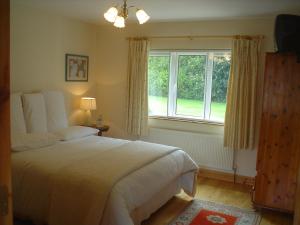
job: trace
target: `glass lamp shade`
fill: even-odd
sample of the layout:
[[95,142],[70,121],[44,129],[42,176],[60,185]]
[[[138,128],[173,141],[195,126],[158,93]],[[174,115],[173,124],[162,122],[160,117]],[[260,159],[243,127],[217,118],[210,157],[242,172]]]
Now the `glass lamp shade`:
[[125,26],[125,21],[124,17],[120,16],[117,16],[117,17],[114,23],[114,26],[120,28],[124,28]]
[[139,24],[143,24],[147,22],[150,18],[150,17],[144,10],[140,9],[136,12],[136,16],[139,22]]
[[115,22],[116,19],[118,15],[118,11],[117,8],[113,7],[111,7],[111,9],[110,7],[104,15],[104,18],[108,21],[112,23]]
[[83,97],[82,99],[81,97],[80,107],[81,109],[86,110],[96,110],[96,100],[95,98],[87,97]]

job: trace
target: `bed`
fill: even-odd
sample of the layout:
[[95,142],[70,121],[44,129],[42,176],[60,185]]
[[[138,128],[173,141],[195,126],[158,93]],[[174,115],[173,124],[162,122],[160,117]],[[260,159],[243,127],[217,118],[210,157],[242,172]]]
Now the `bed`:
[[[17,217],[30,220],[37,224],[62,225],[128,225],[139,224],[176,194],[183,190],[192,197],[195,193],[195,189],[197,170],[197,166],[191,158],[182,150],[174,147],[139,141],[132,141],[96,136],[97,130],[84,127],[70,127],[62,122],[65,118],[61,119],[60,113],[54,111],[46,101],[50,98],[50,102],[55,101],[55,106],[64,105],[60,94],[56,92],[49,92],[35,96],[25,96],[21,102],[19,93],[12,97],[12,127],[13,147],[12,160],[14,207],[14,212]],[[51,112],[51,116],[46,114],[41,120],[41,105],[45,105],[45,112]],[[44,98],[43,104],[35,104]],[[46,123],[46,128],[40,125]],[[47,125],[51,122],[52,126]]]

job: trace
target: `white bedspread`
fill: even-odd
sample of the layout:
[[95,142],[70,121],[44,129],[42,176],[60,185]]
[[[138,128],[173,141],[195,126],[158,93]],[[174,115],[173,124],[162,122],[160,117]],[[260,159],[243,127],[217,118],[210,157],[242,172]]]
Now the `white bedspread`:
[[[105,151],[117,147],[129,141],[93,136],[72,141],[60,143],[53,146],[41,149],[17,153],[12,154],[13,171],[14,210],[17,216],[30,219],[39,224],[47,223],[49,206],[49,197],[51,194],[51,189],[49,183],[52,177],[60,168],[66,164],[66,160],[71,162],[78,159],[82,159],[82,151],[86,152],[83,156],[88,158],[95,154],[95,148],[98,151]],[[112,191],[103,217],[102,224],[111,225],[132,225],[133,221],[130,216],[131,212],[144,205],[155,195],[162,189],[175,180],[179,178],[181,187],[188,193],[192,195],[194,191],[194,177],[197,167],[187,154],[182,151],[175,151],[134,172],[121,180],[116,184]],[[39,186],[33,185],[37,182],[31,179],[39,179]],[[45,164],[54,163],[50,170]]]

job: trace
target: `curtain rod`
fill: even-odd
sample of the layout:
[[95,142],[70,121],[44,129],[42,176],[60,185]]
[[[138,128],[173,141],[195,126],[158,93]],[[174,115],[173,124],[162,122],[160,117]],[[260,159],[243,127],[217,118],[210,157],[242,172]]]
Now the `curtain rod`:
[[128,40],[135,39],[191,39],[189,40],[196,39],[232,39],[236,38],[257,39],[262,39],[265,37],[262,35],[253,35],[255,36],[247,35],[226,35],[220,36],[214,35],[216,36],[202,35],[187,35],[183,36],[157,36],[139,37],[129,37],[125,38]]

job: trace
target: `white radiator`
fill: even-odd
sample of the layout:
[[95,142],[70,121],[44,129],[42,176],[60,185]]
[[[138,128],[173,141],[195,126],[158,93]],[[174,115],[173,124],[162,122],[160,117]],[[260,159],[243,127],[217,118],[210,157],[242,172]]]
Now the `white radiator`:
[[232,173],[233,151],[223,148],[223,136],[219,135],[209,134],[204,134],[172,130],[155,128],[151,128],[150,133],[148,137],[143,138],[143,140],[150,142],[175,146],[179,147],[186,151],[200,167],[210,169]]

